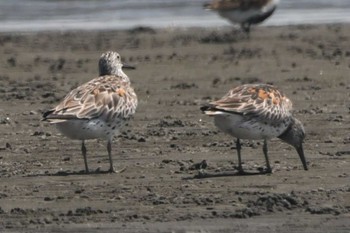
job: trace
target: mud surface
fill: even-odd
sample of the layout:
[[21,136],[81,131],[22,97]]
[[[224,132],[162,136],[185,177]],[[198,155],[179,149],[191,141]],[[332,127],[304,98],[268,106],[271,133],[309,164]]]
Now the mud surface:
[[[322,25],[261,28],[254,28],[249,41],[231,28],[215,29],[172,29],[159,31],[148,28],[137,28],[129,31],[22,34],[0,34],[0,133],[0,232],[269,232],[350,232],[350,75],[350,25]],[[54,106],[73,88],[97,76],[97,62],[100,54],[107,50],[118,50],[126,62],[137,66],[136,71],[127,71],[138,95],[139,103],[137,114],[113,144],[114,161],[117,169],[127,168],[121,174],[109,174],[106,142],[95,140],[87,142],[89,167],[93,172],[87,175],[82,172],[84,167],[79,141],[72,141],[60,135],[54,127],[40,121],[42,112]],[[304,147],[310,171],[304,171],[295,150],[277,139],[269,142],[269,153],[274,172],[270,175],[258,173],[265,167],[261,141],[244,142],[242,152],[245,170],[254,174],[243,176],[234,175],[237,158],[233,139],[216,130],[211,119],[201,114],[199,105],[223,96],[230,88],[241,84],[259,82],[275,84],[294,101],[295,114],[305,125],[307,136]],[[198,164],[206,159],[206,172],[216,176],[203,179],[196,179]]]

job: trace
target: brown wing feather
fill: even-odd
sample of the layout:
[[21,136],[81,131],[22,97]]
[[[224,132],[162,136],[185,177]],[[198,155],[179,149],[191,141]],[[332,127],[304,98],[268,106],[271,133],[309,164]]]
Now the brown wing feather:
[[51,120],[60,119],[58,120],[67,119],[92,119],[98,117],[104,120],[109,121],[115,116],[123,118],[130,118],[135,113],[137,102],[136,94],[129,84],[123,81],[117,76],[112,75],[110,76],[102,76],[94,79],[87,83],[86,83],[71,91],[57,107],[50,113],[46,117],[46,119]]
[[291,116],[292,104],[290,100],[282,93],[274,87],[270,85],[260,84],[247,84],[235,88],[231,90],[223,97],[219,100],[210,103],[213,109],[228,112],[250,116],[258,117],[264,120],[269,121],[280,121],[286,118]]

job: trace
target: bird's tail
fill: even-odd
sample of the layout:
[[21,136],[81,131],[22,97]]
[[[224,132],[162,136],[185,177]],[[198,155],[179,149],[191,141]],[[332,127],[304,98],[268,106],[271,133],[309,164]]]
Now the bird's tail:
[[200,109],[203,113],[210,116],[214,115],[218,115],[223,114],[225,113],[221,110],[217,109],[214,105],[210,104],[206,104],[202,106],[201,105]]
[[49,115],[53,113],[54,112],[53,108],[52,110],[47,111],[43,113],[42,118],[41,120],[44,121],[49,121]]
[[65,122],[68,118],[69,120],[69,116],[63,116],[52,114],[56,111],[53,109],[51,110],[49,110],[43,113],[41,121],[46,121],[52,123],[56,123]]

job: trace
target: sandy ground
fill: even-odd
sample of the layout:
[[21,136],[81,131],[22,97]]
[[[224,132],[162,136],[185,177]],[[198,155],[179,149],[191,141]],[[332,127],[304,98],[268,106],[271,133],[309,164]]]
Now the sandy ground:
[[[0,34],[0,40],[0,165],[0,232],[263,232],[350,232],[350,168],[349,164],[350,148],[350,25],[322,25],[255,28],[249,40],[230,28],[212,29],[176,29],[158,30],[139,28],[127,31],[20,34]],[[220,174],[234,173],[237,157],[232,138],[218,131],[210,118],[201,114],[199,105],[222,96],[231,88],[242,83],[271,83],[283,90],[294,102],[295,114],[305,125],[307,136],[304,147],[310,170],[305,172],[295,150],[276,138],[269,143],[269,152],[274,172],[270,175],[220,176]],[[123,56],[124,61],[138,66],[135,71],[127,71],[138,95],[139,103],[137,114],[113,145],[114,161],[117,169],[127,168],[120,174],[107,174],[108,161],[106,142],[94,140],[87,143],[89,167],[95,172],[87,175],[82,173],[84,167],[79,141],[71,141],[59,134],[55,127],[40,121],[42,112],[56,105],[69,90],[97,76],[97,62],[100,54],[107,50],[116,50]],[[258,172],[264,165],[262,143],[245,141],[242,151],[245,171]],[[198,171],[189,169],[192,165],[206,159],[208,166],[206,171],[218,176],[204,179],[194,179]]]

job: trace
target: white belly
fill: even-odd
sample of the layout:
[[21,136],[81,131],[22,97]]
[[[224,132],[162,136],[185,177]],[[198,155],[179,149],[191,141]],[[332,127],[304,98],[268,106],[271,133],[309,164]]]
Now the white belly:
[[113,122],[109,122],[107,123],[101,120],[95,119],[93,120],[74,120],[56,123],[58,130],[64,135],[72,139],[84,140],[89,139],[95,139],[99,138],[108,139],[113,137],[126,122],[121,120]]
[[235,137],[241,139],[251,139],[249,140],[268,139],[277,137],[283,133],[287,128],[287,124],[274,125],[274,126],[267,124],[263,122],[251,120],[252,121],[247,121],[243,116],[234,114],[223,114],[221,115],[215,115],[214,121],[216,126],[222,131]]

